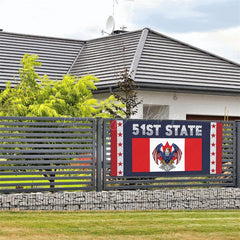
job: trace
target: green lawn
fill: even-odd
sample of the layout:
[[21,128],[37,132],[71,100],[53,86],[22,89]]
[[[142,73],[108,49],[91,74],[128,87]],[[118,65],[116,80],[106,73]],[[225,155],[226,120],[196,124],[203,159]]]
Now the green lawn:
[[[28,186],[21,187],[24,188],[49,188],[50,183],[48,180],[44,179],[44,176],[42,175],[9,175],[5,176],[4,177],[4,181],[2,180],[3,178],[0,180],[0,189],[15,189],[18,182],[19,183],[24,183]],[[55,187],[80,187],[84,186],[84,180],[67,179],[62,179],[60,180],[55,180],[55,183],[63,183],[60,185],[56,184]],[[88,177],[90,178],[85,180],[85,181],[89,181],[89,180],[91,177],[91,175],[83,174],[80,175],[80,174],[76,176],[79,177],[81,176],[84,177]],[[14,178],[16,179],[25,178],[24,180],[20,180],[8,181],[8,178]],[[12,184],[13,186],[2,187],[1,184]],[[28,180],[31,178],[41,178],[41,180]],[[45,185],[38,185],[37,187],[37,183],[38,183],[47,184]],[[63,175],[60,176],[65,177],[69,176],[67,174],[65,176]],[[75,182],[73,185],[72,182]],[[29,185],[32,184],[33,186]],[[74,174],[70,175],[73,176],[73,175]],[[64,184],[65,182],[66,184],[66,185]],[[1,173],[0,175],[1,177]]]
[[201,239],[208,240],[240,240],[240,210],[216,210],[202,211],[129,211],[123,212],[119,211],[99,212],[11,212],[0,212],[0,239],[13,239],[15,240],[22,239],[26,240],[31,239],[105,239],[121,239],[126,240],[130,239],[139,240],[145,239],[184,240],[197,240]]

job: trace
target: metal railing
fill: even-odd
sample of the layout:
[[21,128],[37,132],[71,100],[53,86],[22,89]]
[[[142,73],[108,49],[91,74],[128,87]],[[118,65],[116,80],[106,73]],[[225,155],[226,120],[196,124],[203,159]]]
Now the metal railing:
[[231,187],[236,186],[236,140],[236,126],[235,122],[223,122],[222,159],[222,173],[214,175],[211,174],[202,176],[175,176],[177,177],[169,176],[153,177],[145,176],[131,177],[121,176],[115,177],[111,176],[111,138],[110,119],[104,119],[103,122],[104,143],[103,148],[103,190],[140,189],[151,189],[185,187]]
[[0,192],[4,193],[13,192],[59,191],[74,190],[95,190],[95,119],[70,118],[18,117],[0,117]]
[[240,151],[236,151],[240,148],[240,122],[232,122],[234,121],[223,122],[222,151],[222,173],[213,175],[179,176],[153,176],[115,177],[111,176],[111,138],[110,119],[66,118],[30,117],[0,117],[0,193],[29,192],[39,192],[48,191],[52,192],[61,191],[81,191],[85,190],[89,191],[94,190],[98,191],[107,190],[136,189],[151,189],[193,187],[240,187]]

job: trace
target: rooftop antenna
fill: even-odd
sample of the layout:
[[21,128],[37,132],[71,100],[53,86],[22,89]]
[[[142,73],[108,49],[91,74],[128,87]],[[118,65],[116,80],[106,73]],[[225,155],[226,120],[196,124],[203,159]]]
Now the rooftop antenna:
[[109,32],[110,32],[110,34],[114,31],[115,27],[115,21],[113,16],[109,16],[106,23],[106,31]]
[[[112,16],[109,16],[106,23],[105,30],[103,30],[101,31],[102,35],[106,34],[109,35],[113,34],[115,31],[115,21],[114,17],[115,13],[115,5],[120,3],[117,1],[119,0],[113,0],[112,11]],[[127,27],[123,25],[118,32],[125,32],[125,30]],[[133,0],[124,0],[127,1],[135,1]]]
[[113,0],[113,12],[112,16],[114,17],[115,9],[115,3],[119,4],[118,3],[118,1],[117,0]]
[[106,23],[105,30],[105,31],[103,30],[101,31],[103,36],[104,32],[105,33],[109,35],[112,34],[115,28],[115,21],[113,17],[114,16],[109,16]]

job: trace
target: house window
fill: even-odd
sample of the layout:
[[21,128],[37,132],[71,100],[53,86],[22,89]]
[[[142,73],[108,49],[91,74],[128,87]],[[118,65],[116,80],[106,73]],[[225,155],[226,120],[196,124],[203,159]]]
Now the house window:
[[169,119],[169,106],[167,105],[143,105],[143,119],[156,119],[165,120]]

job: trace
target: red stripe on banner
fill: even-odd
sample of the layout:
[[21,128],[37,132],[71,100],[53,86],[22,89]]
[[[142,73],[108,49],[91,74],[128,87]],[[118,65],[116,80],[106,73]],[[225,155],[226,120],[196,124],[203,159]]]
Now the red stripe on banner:
[[111,176],[117,176],[117,121],[113,120],[115,121],[111,121]]
[[202,171],[202,139],[200,138],[186,138],[185,141],[185,171]]
[[148,138],[132,138],[132,172],[150,172],[150,139]]
[[221,123],[217,123],[217,138],[216,145],[217,143],[216,150],[217,150],[216,155],[216,173],[218,174],[222,173],[222,125]]

